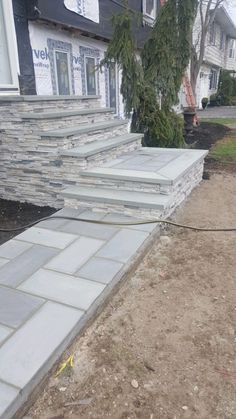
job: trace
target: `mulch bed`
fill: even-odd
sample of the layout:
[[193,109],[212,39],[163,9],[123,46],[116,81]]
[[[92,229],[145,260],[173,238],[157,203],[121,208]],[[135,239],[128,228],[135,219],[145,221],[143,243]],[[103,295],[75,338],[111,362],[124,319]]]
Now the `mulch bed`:
[[[193,129],[193,131],[185,140],[188,146],[195,149],[202,149],[209,150],[217,141],[221,140],[231,132],[235,133],[233,129],[227,126],[215,123],[205,122],[201,122],[199,126]],[[204,180],[208,180],[210,176],[210,172],[215,171],[221,172],[224,171],[232,173],[236,173],[236,166],[234,161],[230,162],[217,161],[211,157],[207,156],[205,160],[205,168],[203,176]]]
[[[9,229],[17,227],[23,226],[31,222],[39,220],[39,219],[50,215],[54,213],[57,210],[48,206],[42,207],[26,203],[21,203],[19,202],[0,199],[0,228]],[[21,231],[16,232],[6,233],[4,232],[0,232],[0,244],[1,244],[19,234]],[[24,229],[21,230],[24,231]]]
[[199,126],[194,128],[193,132],[185,138],[186,143],[192,147],[192,148],[201,149],[208,149],[219,140],[221,139],[230,132],[230,128],[224,125],[214,123],[206,122],[201,122]]

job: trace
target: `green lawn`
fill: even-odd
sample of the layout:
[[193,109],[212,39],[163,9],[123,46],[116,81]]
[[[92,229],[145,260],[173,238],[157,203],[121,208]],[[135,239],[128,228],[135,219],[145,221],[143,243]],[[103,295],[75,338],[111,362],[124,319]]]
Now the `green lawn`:
[[233,125],[235,124],[236,126],[236,118],[212,118],[208,119],[202,118],[201,121],[202,122],[216,123],[224,125]]
[[236,138],[232,139],[229,139],[218,142],[215,146],[214,145],[210,151],[209,156],[217,160],[221,160],[227,162],[232,162],[235,158],[236,160]]

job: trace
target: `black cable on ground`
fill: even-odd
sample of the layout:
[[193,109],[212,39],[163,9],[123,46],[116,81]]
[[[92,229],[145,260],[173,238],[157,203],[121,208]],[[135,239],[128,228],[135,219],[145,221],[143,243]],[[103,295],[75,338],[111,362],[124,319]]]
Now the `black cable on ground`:
[[199,227],[177,223],[169,220],[158,220],[154,219],[126,222],[117,222],[97,220],[92,220],[80,218],[65,216],[48,216],[38,220],[22,226],[9,229],[5,229],[0,227],[0,232],[5,232],[7,233],[20,231],[31,227],[43,221],[55,219],[64,219],[70,221],[77,221],[103,225],[122,226],[142,225],[149,224],[164,224],[171,225],[177,227],[191,230],[195,231],[206,232],[236,232],[236,227],[222,228],[211,228]]

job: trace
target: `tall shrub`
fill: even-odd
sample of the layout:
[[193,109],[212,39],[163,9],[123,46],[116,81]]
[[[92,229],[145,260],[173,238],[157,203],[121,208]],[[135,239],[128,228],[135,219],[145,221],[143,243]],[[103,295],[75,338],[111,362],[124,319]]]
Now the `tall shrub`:
[[150,146],[179,147],[184,144],[182,119],[173,112],[172,108],[177,102],[183,75],[190,59],[191,33],[196,11],[197,0],[169,0],[161,10],[139,57],[135,54],[137,50],[132,32],[132,22],[133,16],[128,7],[123,13],[113,17],[114,34],[106,52],[105,57],[101,64],[109,66],[115,60],[122,69],[122,75],[121,92],[123,96],[126,114],[130,115],[132,111],[132,131],[144,133],[145,144]]
[[220,75],[219,82],[219,86],[217,94],[218,97],[220,97],[220,101],[222,105],[231,105],[231,100],[235,93],[234,92],[234,85],[235,83],[233,78],[228,70],[221,70]]

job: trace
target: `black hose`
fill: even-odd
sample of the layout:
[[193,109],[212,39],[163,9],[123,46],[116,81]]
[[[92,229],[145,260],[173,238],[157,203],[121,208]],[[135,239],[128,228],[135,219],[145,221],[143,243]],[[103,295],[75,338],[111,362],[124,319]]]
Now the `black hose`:
[[208,232],[236,232],[236,227],[222,228],[218,228],[198,227],[190,225],[186,225],[167,220],[158,220],[154,219],[126,222],[117,222],[97,220],[92,220],[73,217],[65,216],[48,216],[32,222],[23,226],[13,228],[9,229],[5,229],[0,227],[0,232],[5,232],[7,233],[20,231],[31,227],[43,221],[55,219],[64,219],[70,221],[77,221],[103,225],[128,226],[136,225],[153,224],[157,223],[171,225],[177,227],[191,230],[195,231]]

